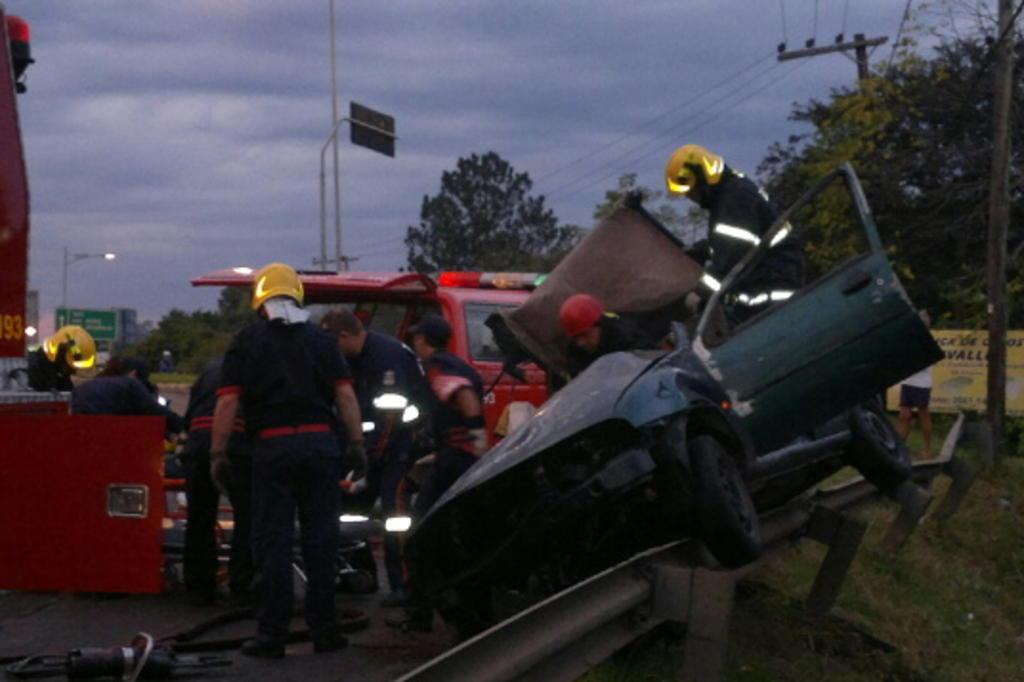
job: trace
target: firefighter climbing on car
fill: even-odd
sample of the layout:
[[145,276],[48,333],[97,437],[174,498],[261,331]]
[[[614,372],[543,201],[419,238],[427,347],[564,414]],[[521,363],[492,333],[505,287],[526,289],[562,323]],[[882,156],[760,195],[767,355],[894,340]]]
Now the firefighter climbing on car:
[[[688,251],[704,266],[700,295],[705,300],[721,287],[725,277],[751,250],[760,245],[778,216],[766,195],[754,182],[726,164],[724,158],[695,143],[677,148],[668,160],[665,171],[666,186],[670,195],[687,197],[709,212],[708,236]],[[765,255],[731,287],[728,300],[738,320],[746,319],[771,305],[789,299],[804,282],[804,258],[801,245],[788,224],[774,235]]]

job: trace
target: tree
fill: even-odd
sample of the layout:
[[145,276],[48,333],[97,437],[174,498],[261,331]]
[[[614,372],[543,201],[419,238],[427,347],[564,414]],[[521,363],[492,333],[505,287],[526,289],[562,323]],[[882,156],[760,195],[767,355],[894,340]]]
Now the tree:
[[458,160],[456,169],[442,173],[440,192],[436,196],[423,198],[419,226],[409,226],[405,240],[408,251],[408,266],[411,271],[430,273],[444,269],[463,270],[521,270],[542,271],[551,268],[577,241],[579,229],[571,226],[560,226],[552,211],[544,206],[544,196],[531,196],[532,182],[527,173],[517,173],[509,163],[492,151],[481,156],[476,154]]
[[[845,159],[851,161],[860,177],[888,253],[915,303],[930,310],[933,319],[944,325],[982,326],[985,318],[984,273],[992,114],[990,47],[984,36],[992,32],[979,25],[973,33],[958,32],[942,39],[927,58],[908,48],[887,74],[862,81],[857,87],[833,91],[827,101],[816,100],[794,107],[791,119],[812,125],[812,132],[773,146],[759,169],[773,198],[788,206],[807,188]],[[1012,177],[1012,226],[1009,241],[1011,256],[1024,250],[1024,190],[1024,134],[1022,74],[1018,71],[1015,77]],[[795,228],[822,248],[836,248],[843,244],[828,216],[821,212]],[[1024,271],[1017,257],[1009,272],[1010,324],[1024,324]]]
[[156,367],[163,350],[170,350],[176,360],[180,371],[197,372],[210,360],[224,353],[237,332],[254,319],[249,303],[249,294],[246,288],[225,287],[220,295],[216,312],[197,310],[190,313],[174,308],[160,320],[155,330],[141,342],[125,350],[125,354],[139,357],[151,367]]
[[687,244],[692,244],[705,236],[708,213],[696,205],[688,202],[687,213],[683,214],[671,203],[665,199],[665,192],[637,184],[637,173],[628,173],[620,176],[616,188],[605,192],[605,199],[596,206],[593,216],[596,221],[603,220],[624,204],[628,195],[637,193],[641,195],[646,210],[664,226],[672,231]]

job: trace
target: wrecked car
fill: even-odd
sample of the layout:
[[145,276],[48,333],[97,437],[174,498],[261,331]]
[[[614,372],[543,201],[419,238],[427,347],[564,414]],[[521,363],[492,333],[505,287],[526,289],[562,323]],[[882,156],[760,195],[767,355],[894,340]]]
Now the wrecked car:
[[[854,467],[881,489],[894,489],[911,475],[910,457],[877,398],[879,392],[942,357],[888,261],[855,171],[846,163],[809,190],[779,218],[764,239],[732,270],[695,319],[680,321],[678,301],[695,285],[701,269],[684,255],[679,242],[640,207],[622,208],[595,228],[521,307],[502,319],[521,347],[556,374],[563,365],[566,343],[557,326],[557,306],[570,294],[582,291],[601,297],[611,310],[634,313],[665,311],[672,321],[669,348],[613,353],[602,357],[553,395],[533,417],[488,453],[441,498],[410,536],[406,553],[417,589],[431,597],[442,616],[466,633],[495,622],[504,607],[545,597],[644,549],[687,536],[701,541],[719,563],[730,568],[751,562],[761,553],[758,514],[805,492],[846,465]],[[747,319],[735,314],[731,289],[781,232],[807,233],[809,282],[792,296]],[[841,248],[815,248],[812,239],[826,228],[834,246],[843,233]]]

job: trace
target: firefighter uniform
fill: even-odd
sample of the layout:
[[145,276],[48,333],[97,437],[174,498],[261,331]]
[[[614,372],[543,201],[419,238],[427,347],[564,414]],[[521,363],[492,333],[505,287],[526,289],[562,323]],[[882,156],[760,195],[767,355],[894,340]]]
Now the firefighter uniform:
[[[609,353],[656,347],[657,343],[651,333],[642,327],[637,316],[622,317],[617,314],[606,311],[603,303],[595,297],[585,293],[578,293],[567,298],[559,308],[559,324],[564,334],[570,340],[566,354],[567,368],[570,376],[574,377],[583,371],[598,358]],[[652,316],[648,326],[665,327]],[[668,330],[664,329],[661,333],[662,338]]]
[[[210,475],[210,457],[211,433],[217,390],[221,382],[222,358],[208,364],[191,388],[185,421],[188,437],[181,457],[187,471],[186,492],[188,502],[184,554],[184,576],[186,588],[195,604],[208,604],[215,600],[218,561],[217,542],[215,531],[221,494]],[[236,418],[227,450],[232,472],[229,494],[233,515],[229,568],[229,587],[233,602],[244,603],[249,601],[254,574],[251,550],[251,461],[244,434],[244,419]]]
[[[709,188],[708,206],[709,210],[708,239],[710,258],[705,267],[707,273],[720,283],[735,265],[754,247],[759,243],[777,218],[776,212],[753,181],[727,169],[720,183]],[[761,309],[768,304],[786,300],[802,285],[804,277],[804,262],[802,249],[798,240],[785,227],[773,238],[773,244],[757,264],[734,285],[733,294],[737,305],[754,309]]]
[[93,367],[96,359],[96,345],[94,340],[86,330],[77,325],[65,325],[44,341],[39,349],[30,353],[27,358],[27,374],[30,388],[37,391],[70,391],[74,388],[71,377],[77,369],[87,369]]
[[[707,258],[702,282],[705,296],[721,288],[724,278],[751,250],[761,244],[777,217],[766,195],[754,182],[727,166],[723,158],[699,145],[689,144],[676,149],[669,159],[664,173],[668,194],[688,197],[709,212],[708,236],[706,242],[691,250],[692,254],[703,251]],[[788,299],[803,284],[805,264],[802,247],[787,224],[776,233],[763,256],[730,288],[728,302],[739,320],[747,318],[768,306]]]
[[56,362],[51,362],[42,347],[28,354],[27,364],[28,382],[32,389],[38,391],[71,391],[74,387],[71,378],[71,371],[64,359],[64,350],[61,351]]
[[183,419],[167,407],[161,405],[140,378],[125,376],[100,376],[79,385],[73,389],[71,397],[71,413],[76,414],[98,414],[136,416],[162,416],[165,421],[165,432],[170,435],[178,434],[183,428]]
[[460,358],[445,351],[438,351],[423,361],[423,367],[431,392],[429,416],[437,449],[433,470],[424,483],[416,499],[413,511],[416,518],[422,518],[432,506],[462,474],[470,468],[486,448],[480,441],[481,436],[486,439],[484,416],[466,417],[452,401],[458,390],[469,388],[482,403],[483,397],[483,386],[481,377],[471,366]]
[[[413,444],[413,428],[428,390],[419,364],[411,349],[392,337],[368,330],[359,355],[347,356],[354,379],[354,384],[364,425],[365,442],[368,458],[367,488],[348,500],[346,507],[352,506],[367,513],[379,496],[383,513],[388,518],[396,513],[398,489],[411,463],[410,456]],[[393,532],[385,534],[385,567],[392,594],[402,589],[404,581],[399,539]]]
[[600,340],[598,348],[592,352],[588,351],[574,343],[570,343],[567,352],[567,366],[570,375],[574,377],[583,371],[598,358],[613,352],[628,351],[646,348],[654,348],[658,345],[632,320],[613,313],[603,313],[596,324],[600,331]]
[[302,554],[307,581],[305,615],[317,651],[337,648],[324,643],[336,638],[334,598],[334,560],[338,535],[337,517],[341,456],[334,434],[336,419],[333,409],[336,385],[352,382],[350,372],[333,338],[311,324],[262,319],[238,334],[224,358],[219,396],[239,392],[251,441],[254,557],[261,581],[256,652],[250,655],[281,656],[293,611],[292,548],[296,511],[300,522]]

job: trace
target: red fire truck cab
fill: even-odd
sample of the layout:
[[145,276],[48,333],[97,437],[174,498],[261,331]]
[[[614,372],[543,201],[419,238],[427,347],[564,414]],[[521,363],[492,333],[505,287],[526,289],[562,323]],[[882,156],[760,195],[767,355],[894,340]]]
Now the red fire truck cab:
[[[502,371],[503,359],[485,321],[496,310],[520,305],[543,276],[533,273],[442,272],[437,279],[418,273],[382,272],[318,272],[300,271],[308,308],[318,317],[331,308],[344,306],[353,310],[371,329],[407,341],[408,329],[427,313],[432,312],[443,316],[452,325],[453,335],[449,350],[475,367],[490,390],[485,396],[485,414],[489,432],[493,435],[495,426],[507,405],[514,401],[525,401],[539,407],[547,397],[546,377],[543,371],[534,365],[519,367],[527,381],[523,382]],[[237,267],[212,272],[192,280],[194,286],[251,287],[253,269],[247,267]]]

